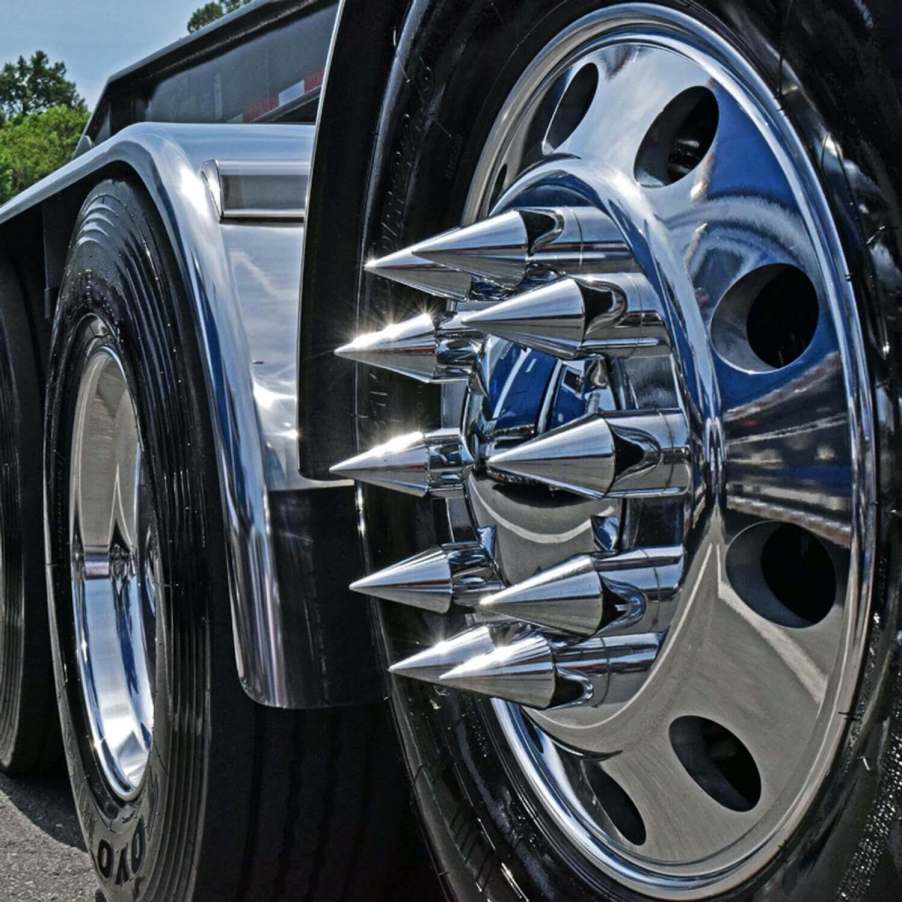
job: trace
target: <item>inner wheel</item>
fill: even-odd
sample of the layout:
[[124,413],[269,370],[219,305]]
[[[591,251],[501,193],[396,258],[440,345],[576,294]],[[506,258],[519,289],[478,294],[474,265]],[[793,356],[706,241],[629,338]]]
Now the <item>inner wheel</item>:
[[99,335],[84,366],[75,413],[70,490],[70,538],[76,651],[85,708],[98,763],[111,789],[122,798],[132,798],[141,786],[151,749],[153,732],[156,641],[156,600],[160,585],[158,543],[133,401],[120,360]]
[[445,504],[451,540],[365,578],[354,587],[373,596],[441,614],[467,629],[422,637],[423,651],[393,664],[394,674],[490,698],[510,758],[550,817],[591,864],[626,886],[661,897],[695,897],[735,887],[771,859],[803,817],[831,764],[860,671],[866,576],[860,561],[870,542],[872,424],[854,304],[827,204],[799,141],[765,85],[732,47],[691,19],[658,9],[626,6],[584,17],[549,43],[518,80],[486,142],[469,191],[463,226],[369,263],[370,273],[443,299],[428,313],[358,338],[338,354],[442,387],[442,427],[397,437],[334,468],[336,473]]

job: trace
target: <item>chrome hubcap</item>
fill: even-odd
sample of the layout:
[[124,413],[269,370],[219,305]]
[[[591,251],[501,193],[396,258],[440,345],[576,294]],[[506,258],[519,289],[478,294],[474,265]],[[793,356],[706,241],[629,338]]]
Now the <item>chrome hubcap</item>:
[[104,342],[102,329],[98,325],[80,383],[74,422],[70,480],[70,542],[76,653],[86,713],[96,757],[107,783],[116,794],[126,799],[135,795],[142,782],[152,746],[155,682],[157,597],[161,583],[158,541],[134,406],[120,361]]
[[592,14],[558,36],[523,74],[492,131],[472,184],[465,226],[370,263],[370,272],[447,300],[436,311],[354,340],[339,355],[444,386],[442,428],[396,439],[337,466],[334,472],[446,503],[455,540],[366,578],[353,587],[371,595],[441,613],[466,611],[473,627],[392,666],[396,674],[489,696],[513,756],[548,813],[595,866],[637,890],[664,897],[700,897],[735,886],[773,855],[798,823],[831,764],[861,663],[874,497],[870,406],[854,302],[828,207],[800,143],[762,81],[728,44],[687,17],[637,4]]

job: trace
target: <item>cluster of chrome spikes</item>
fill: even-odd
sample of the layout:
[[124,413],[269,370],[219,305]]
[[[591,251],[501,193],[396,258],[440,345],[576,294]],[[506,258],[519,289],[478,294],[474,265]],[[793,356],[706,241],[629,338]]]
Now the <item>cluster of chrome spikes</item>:
[[608,218],[589,208],[543,210],[516,210],[445,234],[367,264],[372,273],[457,302],[455,311],[421,315],[362,336],[336,350],[337,355],[361,363],[380,367],[426,382],[473,381],[485,336],[491,335],[568,360],[597,353],[612,356],[658,355],[670,352],[657,294],[636,267],[630,252]]
[[392,666],[391,673],[451,688],[502,699],[539,710],[581,704],[595,705],[626,701],[631,693],[629,688],[636,673],[644,674],[655,661],[662,641],[661,633],[652,632],[609,638],[598,636],[575,645],[569,645],[534,631],[500,646],[487,626],[468,630]]
[[[339,356],[431,383],[466,381],[472,391],[485,391],[486,375],[480,370],[486,338],[493,336],[567,360],[596,355],[621,356],[670,354],[661,304],[611,219],[593,208],[517,209],[447,233],[367,264],[370,272],[446,299],[449,310],[427,313],[362,336],[337,350]],[[353,583],[354,591],[438,613],[464,609],[484,623],[392,666],[393,673],[537,707],[609,702],[628,690],[631,675],[648,669],[657,654],[662,635],[652,630],[660,603],[673,597],[682,578],[682,548],[637,549],[617,554],[582,554],[513,586],[505,586],[495,562],[493,530],[485,529],[476,541],[451,543],[431,549]],[[419,496],[450,497],[464,494],[469,473],[479,467],[496,479],[541,484],[588,498],[674,495],[688,491],[691,480],[688,433],[683,413],[675,409],[594,414],[478,460],[458,428],[404,435],[332,467],[333,474]],[[497,644],[493,625],[507,623],[528,627],[506,644]]]
[[619,628],[637,623],[649,617],[649,609],[669,600],[675,593],[682,574],[682,549],[671,547],[636,549],[618,554],[589,554],[576,556],[511,587],[505,587],[499,577],[491,550],[492,530],[482,530],[481,541],[450,543],[420,553],[351,584],[354,591],[438,613],[448,613],[454,607],[463,608],[486,620],[509,620],[538,626],[560,636],[587,637],[612,624]]
[[680,411],[627,411],[593,416],[563,426],[514,447],[491,454],[484,462],[474,459],[461,432],[454,428],[402,435],[332,467],[332,474],[418,496],[451,497],[464,494],[466,478],[475,467],[484,465],[488,473],[503,479],[538,483],[588,498],[682,495],[687,490],[690,478],[688,438],[684,420]]

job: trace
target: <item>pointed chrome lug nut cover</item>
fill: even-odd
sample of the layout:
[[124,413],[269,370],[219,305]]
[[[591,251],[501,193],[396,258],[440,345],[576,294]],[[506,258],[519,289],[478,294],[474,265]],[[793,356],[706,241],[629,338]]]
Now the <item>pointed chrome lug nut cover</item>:
[[475,656],[445,673],[439,679],[440,684],[447,687],[501,699],[537,709],[549,708],[555,701],[558,691],[558,680],[553,651],[548,640],[538,634],[501,646],[497,646],[492,651]]
[[530,251],[530,238],[524,218],[519,211],[510,211],[464,227],[455,229],[420,243],[411,248],[411,252],[441,265],[485,279],[507,288],[516,287],[524,278]]
[[429,493],[429,448],[424,433],[410,433],[397,437],[331,467],[332,474],[422,497]]
[[688,428],[681,411],[620,411],[592,416],[562,426],[536,438],[491,456],[487,463],[489,470],[545,484],[589,498],[671,495],[687,491],[692,481],[688,442]]
[[430,549],[361,579],[351,585],[353,591],[439,613],[448,613],[453,602],[471,607],[484,595],[498,590],[502,585],[496,573],[491,551],[481,542],[461,542],[447,544]]
[[392,674],[494,698],[538,709],[577,705],[597,705],[611,699],[624,701],[630,697],[657,659],[663,634],[651,633],[589,638],[573,645],[553,644],[540,633],[520,637],[505,645],[497,644],[488,626],[468,630],[401,661],[389,668]]
[[453,637],[441,641],[419,653],[415,654],[392,665],[389,670],[394,675],[438,684],[440,676],[474,657],[478,657],[494,650],[495,646],[489,628],[484,626],[467,630]]
[[487,463],[490,470],[560,488],[591,498],[600,498],[606,495],[616,475],[615,447],[613,435],[603,416],[588,419],[565,425],[536,438],[491,456]]
[[528,347],[568,358],[577,356],[584,336],[586,315],[583,293],[574,279],[564,279],[527,291],[521,292],[488,308],[463,315],[462,320],[465,325]]
[[587,554],[560,564],[500,592],[482,599],[479,606],[481,611],[532,624],[557,633],[590,636],[598,631],[605,617],[603,585],[592,560]]
[[474,281],[486,281],[508,289],[515,288],[524,279],[533,245],[551,237],[560,226],[559,216],[553,211],[524,209],[508,211],[470,225],[450,230],[387,256],[371,261],[366,267],[369,272],[443,297],[467,299]]
[[564,278],[514,295],[490,307],[462,315],[462,322],[467,326],[564,359],[572,359],[593,354],[605,354],[618,357],[653,356],[669,353],[667,333],[660,314],[660,302],[646,279],[639,273],[611,273],[595,279]]
[[421,497],[428,495],[443,497],[461,494],[466,475],[473,462],[465,443],[457,430],[444,429],[428,433],[411,433],[397,437],[332,467],[331,472],[335,475]]
[[365,268],[370,273],[427,293],[437,297],[463,300],[469,297],[472,280],[470,275],[418,256],[409,249],[405,249],[367,263]]
[[621,553],[579,555],[499,592],[482,598],[479,603],[479,611],[534,625],[550,632],[588,637],[602,631],[604,635],[611,635],[640,621],[649,608],[671,600],[677,594],[683,575],[684,552],[680,546],[634,548]]
[[468,380],[472,377],[480,349],[480,342],[454,329],[453,325],[425,312],[419,316],[388,326],[379,331],[364,334],[334,351],[339,357],[401,374],[425,383],[438,383]]
[[351,342],[340,347],[335,352],[336,356],[363,364],[376,366],[426,381],[431,377],[435,367],[435,325],[431,314],[425,314],[385,327],[381,330],[360,335]]
[[411,557],[399,563],[369,575],[351,584],[350,588],[356,592],[438,613],[446,613],[450,608],[453,598],[453,590],[450,567],[447,554],[440,548],[434,548]]

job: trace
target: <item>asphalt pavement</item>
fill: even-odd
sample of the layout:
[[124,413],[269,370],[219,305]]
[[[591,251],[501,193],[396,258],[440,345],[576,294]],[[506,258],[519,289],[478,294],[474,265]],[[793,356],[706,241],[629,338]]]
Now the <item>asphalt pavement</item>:
[[98,894],[91,865],[81,837],[67,777],[63,774],[57,776],[14,780],[0,774],[0,902],[103,902],[103,897]]
[[[13,779],[0,774],[0,902],[105,902],[97,890],[91,865],[82,840],[66,774],[50,777]],[[902,876],[893,862],[902,860],[902,821],[896,821],[889,842],[895,853],[882,855],[867,897],[868,902],[897,899]]]

